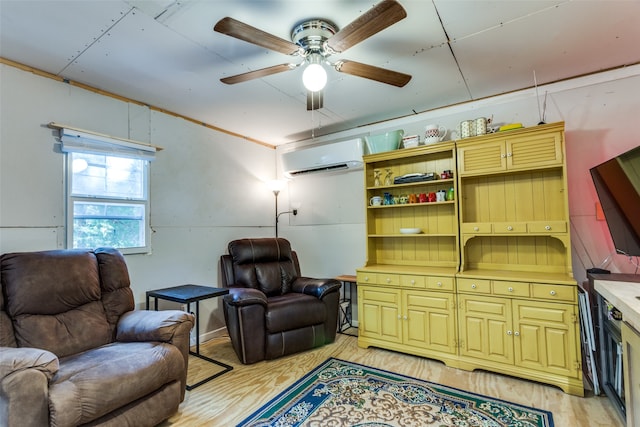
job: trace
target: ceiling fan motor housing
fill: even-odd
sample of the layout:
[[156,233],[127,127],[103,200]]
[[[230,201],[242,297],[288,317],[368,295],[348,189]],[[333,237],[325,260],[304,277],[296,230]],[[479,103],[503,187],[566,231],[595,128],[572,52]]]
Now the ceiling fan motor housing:
[[326,51],[325,41],[338,32],[337,26],[329,21],[321,19],[313,19],[301,22],[294,27],[291,34],[291,38],[294,43],[300,45],[305,51],[305,56],[314,53],[318,53],[325,57],[329,56],[332,52]]

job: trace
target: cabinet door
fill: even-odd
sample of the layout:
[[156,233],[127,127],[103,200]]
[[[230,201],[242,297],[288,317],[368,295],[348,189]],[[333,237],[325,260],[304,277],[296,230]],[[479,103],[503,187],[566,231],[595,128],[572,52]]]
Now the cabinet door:
[[562,165],[563,161],[561,138],[560,132],[554,132],[532,138],[531,136],[526,136],[519,138],[506,139],[506,148],[507,168],[511,170],[523,169],[527,169],[557,165]]
[[578,336],[576,310],[575,305],[521,300],[513,300],[515,365],[538,370],[552,374],[557,374],[569,377],[578,377],[577,336]]
[[458,148],[458,175],[485,173],[494,173],[506,170],[507,165],[504,145],[504,141],[494,141],[476,145],[464,146]]
[[403,291],[403,305],[404,309],[403,320],[403,327],[404,343],[410,345],[431,350],[452,354],[456,354],[456,322],[454,306],[455,295],[439,292],[411,291]]
[[362,286],[358,285],[359,335],[370,338],[375,338],[395,342],[401,342],[402,336],[400,309],[400,290],[375,287]]
[[513,364],[513,346],[511,300],[504,298],[488,297],[459,294],[459,334],[461,342],[460,356],[466,356],[498,362]]

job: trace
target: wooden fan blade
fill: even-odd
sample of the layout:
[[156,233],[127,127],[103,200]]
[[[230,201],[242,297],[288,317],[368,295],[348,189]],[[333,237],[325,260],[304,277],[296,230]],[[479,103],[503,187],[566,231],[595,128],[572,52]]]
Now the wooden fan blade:
[[395,0],[384,0],[343,28],[327,40],[327,46],[336,52],[343,52],[349,48],[403,19],[407,16],[406,12],[402,6]]
[[340,61],[335,65],[335,69],[340,72],[377,81],[399,87],[403,87],[411,80],[412,76],[402,73],[374,66],[353,61],[343,60],[345,61]]
[[319,109],[323,107],[323,91],[318,91],[314,92],[310,91],[307,91],[307,111],[315,110]]
[[225,17],[216,23],[214,27],[214,31],[260,46],[278,52],[289,55],[294,55],[300,51],[301,47],[294,43],[271,34],[229,17]]
[[297,66],[294,64],[281,64],[274,66],[268,67],[261,69],[220,79],[222,83],[229,84],[234,84],[268,76],[274,74],[280,73],[294,69]]

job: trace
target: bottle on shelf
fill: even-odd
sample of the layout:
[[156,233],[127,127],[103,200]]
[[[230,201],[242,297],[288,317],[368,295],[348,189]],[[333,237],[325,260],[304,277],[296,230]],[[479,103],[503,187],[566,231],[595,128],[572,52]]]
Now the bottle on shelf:
[[449,201],[453,201],[455,197],[454,189],[452,186],[447,192],[446,196],[446,200]]

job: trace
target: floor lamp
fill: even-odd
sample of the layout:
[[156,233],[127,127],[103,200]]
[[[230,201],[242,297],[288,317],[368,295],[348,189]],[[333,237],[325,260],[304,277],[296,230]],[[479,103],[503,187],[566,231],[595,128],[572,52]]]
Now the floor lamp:
[[275,221],[275,237],[278,238],[278,227],[279,217],[284,214],[288,214],[290,213],[295,216],[298,212],[297,207],[291,210],[278,213],[278,196],[280,192],[286,184],[286,180],[272,180],[267,183],[270,188],[273,192],[275,197],[275,214],[276,212]]

